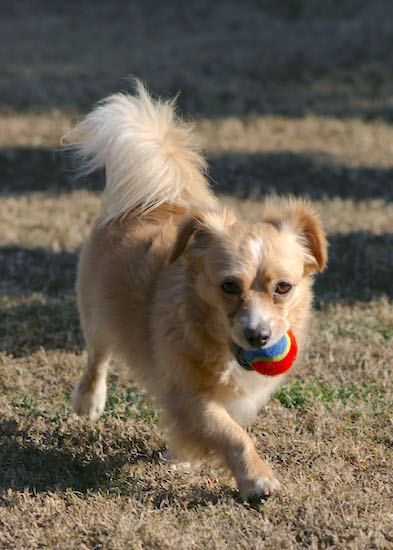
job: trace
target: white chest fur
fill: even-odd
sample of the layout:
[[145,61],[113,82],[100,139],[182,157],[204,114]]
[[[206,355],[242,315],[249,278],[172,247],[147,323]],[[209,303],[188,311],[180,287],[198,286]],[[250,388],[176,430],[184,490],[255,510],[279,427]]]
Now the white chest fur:
[[228,367],[225,382],[234,390],[230,392],[226,392],[220,400],[227,411],[235,421],[241,424],[255,416],[260,408],[267,403],[272,394],[282,381],[285,375],[269,376],[262,375],[253,371],[248,371],[240,367],[235,360]]

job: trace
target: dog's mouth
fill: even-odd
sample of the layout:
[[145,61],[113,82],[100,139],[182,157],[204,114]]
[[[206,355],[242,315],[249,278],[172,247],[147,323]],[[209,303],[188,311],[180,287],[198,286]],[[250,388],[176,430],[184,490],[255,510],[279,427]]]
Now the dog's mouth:
[[249,371],[253,370],[253,368],[249,361],[246,360],[244,356],[246,350],[234,342],[233,343],[233,349],[236,359],[240,366],[246,370],[250,370]]

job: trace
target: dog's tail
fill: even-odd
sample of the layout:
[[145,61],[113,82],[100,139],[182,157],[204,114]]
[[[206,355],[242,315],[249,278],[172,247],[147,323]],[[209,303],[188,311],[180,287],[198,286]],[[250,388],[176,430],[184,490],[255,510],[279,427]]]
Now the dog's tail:
[[64,136],[62,143],[74,150],[81,163],[80,174],[85,175],[105,166],[106,174],[106,182],[103,206],[103,221],[107,222],[132,210],[142,214],[152,210],[165,202],[199,207],[215,205],[215,199],[205,176],[206,164],[201,154],[194,135],[192,126],[180,120],[175,114],[175,100],[155,100],[148,93],[140,81],[136,81],[136,95],[115,94],[102,101],[86,118]]

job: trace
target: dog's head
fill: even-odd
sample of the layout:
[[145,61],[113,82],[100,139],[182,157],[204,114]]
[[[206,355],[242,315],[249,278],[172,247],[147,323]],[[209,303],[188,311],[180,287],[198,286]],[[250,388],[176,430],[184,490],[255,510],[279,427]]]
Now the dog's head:
[[327,259],[327,242],[317,217],[306,202],[291,199],[284,199],[266,205],[261,223],[252,224],[240,222],[226,211],[205,213],[186,219],[180,227],[169,262],[175,262],[183,256],[186,273],[190,281],[190,292],[210,305],[213,317],[207,325],[216,331],[218,325],[224,339],[231,345],[236,344],[245,349],[253,349],[276,343],[291,326],[291,321],[306,314],[310,306],[312,275],[325,268]]

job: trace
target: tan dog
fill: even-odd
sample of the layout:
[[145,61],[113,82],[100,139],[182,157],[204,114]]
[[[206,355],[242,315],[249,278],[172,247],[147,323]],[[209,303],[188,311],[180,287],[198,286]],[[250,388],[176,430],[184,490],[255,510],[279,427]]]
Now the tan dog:
[[205,163],[200,154],[190,127],[175,117],[173,102],[155,101],[138,82],[136,95],[112,95],[65,137],[82,159],[82,172],[87,173],[104,166],[107,173],[103,209],[81,253],[77,286],[80,314],[88,352],[88,365],[73,394],[74,411],[96,420],[103,412],[106,398],[106,376],[109,359],[116,356],[126,362],[132,374],[155,398],[161,410],[172,453],[190,461],[209,454],[219,458],[233,472],[243,498],[266,496],[279,485],[271,469],[258,455],[251,439],[239,423],[256,413],[285,376],[265,376],[242,368],[235,357],[234,345],[249,350],[277,342],[290,327],[301,347],[312,299],[312,276],[326,266],[327,244],[318,220],[307,204],[291,198],[268,203],[258,224],[241,223],[229,212],[220,208],[204,176]]

